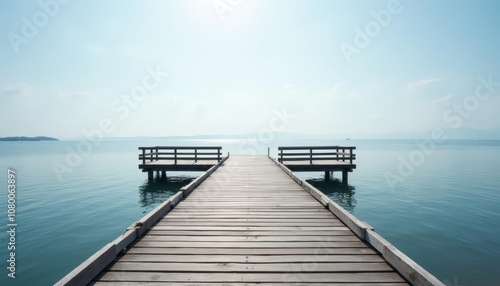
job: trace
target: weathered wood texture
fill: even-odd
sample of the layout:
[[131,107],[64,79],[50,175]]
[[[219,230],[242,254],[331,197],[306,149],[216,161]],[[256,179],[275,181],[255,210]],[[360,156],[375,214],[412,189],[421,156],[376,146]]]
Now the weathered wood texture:
[[180,202],[183,198],[187,196],[229,158],[225,157],[209,169],[203,174],[194,180],[189,184],[181,188],[177,193],[161,204],[141,219],[133,224],[121,235],[112,242],[108,244],[98,251],[56,283],[55,285],[85,285],[93,279],[102,271],[121,253],[133,242],[161,218],[165,215]]
[[350,229],[362,240],[366,242],[381,254],[383,258],[413,285],[424,286],[431,286],[433,285],[444,286],[444,284],[431,274],[424,269],[378,234],[374,232],[373,228],[366,223],[359,220],[325,195],[313,186],[297,177],[291,170],[277,160],[270,158],[276,164],[287,174],[315,198],[319,202],[331,212]]
[[172,285],[291,285],[351,285],[408,285],[406,280],[372,247],[357,236],[328,209],[328,202],[321,204],[267,157],[231,157],[215,172],[198,186],[167,215],[156,223],[121,256],[100,273],[92,283],[99,285],[128,285],[160,283]]

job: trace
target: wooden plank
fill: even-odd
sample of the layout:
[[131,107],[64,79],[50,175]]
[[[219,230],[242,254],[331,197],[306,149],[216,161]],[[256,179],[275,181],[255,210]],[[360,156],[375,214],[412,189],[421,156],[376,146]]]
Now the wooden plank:
[[115,253],[117,254],[123,251],[138,237],[138,232],[134,229],[127,229],[127,231],[112,242],[115,246]]
[[408,281],[415,285],[436,285],[445,286],[445,284],[439,280],[408,257],[372,230],[367,230],[367,241],[375,247],[391,265],[395,267]]
[[[136,286],[138,282],[129,282],[119,281],[121,282],[113,281],[109,281],[103,282],[99,281],[94,283],[90,285],[103,286]],[[282,283],[277,282],[273,283],[259,283],[261,282],[253,283],[235,283],[231,282],[230,285],[234,286],[289,286],[290,282]],[[190,283],[188,282],[169,282],[169,286],[205,286],[222,285],[218,282]],[[325,283],[314,283],[313,286],[367,286],[367,283],[334,283],[329,282]],[[369,286],[408,286],[409,284],[402,282],[398,283],[370,282]],[[140,282],[140,286],[158,286],[158,283],[154,282]],[[301,286],[312,285],[307,283],[293,283],[294,286]]]
[[215,223],[219,222],[224,223],[284,223],[293,223],[303,225],[314,226],[310,223],[319,223],[328,225],[333,224],[342,226],[343,224],[337,219],[317,219],[311,218],[307,219],[301,218],[290,218],[286,217],[278,218],[257,218],[253,217],[245,218],[221,218],[199,217],[195,218],[191,216],[187,216],[185,217],[179,217],[173,218],[167,217],[158,222],[158,224],[183,223]]
[[320,227],[300,226],[294,226],[296,227],[288,226],[275,227],[271,226],[250,226],[246,227],[230,226],[192,226],[188,225],[172,226],[168,226],[158,225],[153,229],[158,230],[191,230],[208,231],[212,230],[219,231],[263,231],[267,230],[274,231],[278,230],[283,231],[313,231],[336,230],[346,230],[347,228],[343,226]]
[[180,242],[154,241],[143,239],[133,246],[138,247],[180,248],[192,247],[193,248],[340,248],[367,247],[362,241],[350,241],[346,242],[342,241],[341,242],[335,241],[327,241],[319,243],[315,242],[254,242],[250,241],[246,242],[215,242],[211,241],[205,242],[194,241],[186,242]]
[[302,263],[269,263],[265,264],[259,263],[196,263],[188,262],[184,263],[152,262],[125,262],[119,261],[112,265],[112,271],[152,272],[183,272],[192,273],[194,269],[202,269],[203,273],[216,272],[237,272],[244,273],[248,272],[267,273],[275,273],[279,272],[292,273],[324,273],[347,272],[353,273],[362,272],[387,272],[393,269],[384,262],[371,262],[359,263],[355,262],[349,263],[330,263],[326,262]]
[[[193,221],[192,223],[187,219],[187,224],[193,227],[233,227],[231,226],[240,227],[268,227],[272,228],[281,227],[302,227],[303,223],[288,223],[284,222],[282,223],[274,222],[276,223],[265,223],[253,222],[255,223],[250,222],[246,223],[242,222],[197,222]],[[340,223],[310,223],[309,227],[343,227],[344,225]],[[164,224],[162,223],[157,226],[173,226],[171,227],[181,226],[181,227],[186,225],[186,223],[179,222],[170,222],[172,223]]]
[[355,282],[362,283],[383,282],[387,283],[392,282],[405,282],[397,273],[372,272],[356,273],[202,273],[152,272],[132,272],[110,271],[101,276],[101,281],[119,281],[140,282],[144,281],[167,282],[188,282],[192,283],[196,282],[203,283],[208,282],[225,283],[242,282],[242,281],[254,283],[258,282],[263,283],[269,283],[277,281],[288,283],[298,282],[305,283],[317,283],[315,282],[330,283]]
[[[298,199],[303,198],[311,198],[308,194],[303,192],[302,190],[298,190],[295,192],[292,190],[283,190],[279,191],[277,190],[273,190],[273,193],[269,193],[269,191],[261,191],[261,192],[253,190],[252,193],[244,192],[240,192],[235,189],[225,189],[224,192],[225,194],[223,198],[235,198],[239,199],[256,198],[256,197],[261,198],[274,199],[278,193],[281,198],[294,198]],[[198,191],[192,194],[191,199],[195,199],[200,197],[205,198],[211,198],[212,192],[206,191],[202,191],[198,190]]]
[[[226,202],[228,203],[221,202],[213,203],[206,201],[208,202],[199,202],[199,203],[187,201],[184,205],[184,206],[189,207],[193,207],[202,206],[208,204],[217,207],[236,206],[244,207],[259,206],[263,206],[279,208],[297,207],[301,207],[302,203],[272,203],[274,202],[263,203],[255,202],[257,203],[251,202],[246,203],[244,202],[237,202],[239,203],[231,202]],[[303,204],[307,206],[312,206],[316,205],[316,202],[304,202]]]
[[205,215],[210,216],[226,216],[230,217],[258,215],[263,215],[288,217],[298,219],[311,219],[315,217],[319,219],[332,219],[337,220],[337,218],[325,209],[315,211],[311,210],[311,211],[304,210],[300,211],[296,211],[295,209],[279,208],[267,209],[263,208],[256,210],[250,210],[247,208],[215,209],[217,208],[210,209],[200,208],[200,211],[192,211],[188,209],[177,209],[169,214],[170,215],[178,217],[186,216],[187,217],[200,216],[200,217]]
[[[175,208],[177,212],[190,213],[196,213],[200,214],[205,213],[266,213],[291,214],[313,214],[315,215],[326,214],[333,218],[333,216],[326,209],[322,208],[315,207],[291,208],[281,208],[255,207],[240,207],[236,208],[230,207],[223,209],[218,208],[210,206],[202,207],[195,209],[184,207],[183,204],[180,205]],[[170,213],[174,214],[175,212]]]
[[289,213],[257,212],[239,213],[198,213],[182,212],[180,211],[175,214],[169,214],[169,219],[194,219],[198,218],[203,219],[235,219],[242,218],[246,219],[250,218],[257,219],[311,219],[311,220],[318,216],[318,219],[326,219],[331,218],[335,221],[340,221],[339,219],[335,218],[330,214],[320,213],[295,213],[297,214]]
[[172,242],[176,241],[189,242],[255,242],[312,242],[341,241],[359,241],[357,237],[351,235],[341,236],[340,235],[334,236],[264,236],[208,236],[204,237],[196,236],[186,236],[146,235],[141,241],[161,241]]
[[116,255],[116,251],[114,243],[109,243],[85,261],[55,284],[56,286],[63,285],[79,285],[86,284],[92,280],[96,276],[108,265],[115,259]]
[[134,247],[127,251],[127,254],[156,254],[154,255],[167,254],[192,255],[194,254],[210,256],[215,255],[229,255],[233,254],[242,255],[310,255],[314,256],[325,255],[354,255],[375,254],[374,250],[368,247],[344,248],[252,248],[233,248],[229,247],[223,248],[192,248],[188,247],[184,248],[172,248],[150,247]]
[[262,197],[244,198],[238,197],[234,198],[226,197],[219,198],[211,197],[207,197],[191,198],[189,202],[198,202],[203,201],[203,202],[207,201],[212,202],[229,202],[233,203],[234,202],[239,203],[246,202],[244,203],[251,202],[256,202],[260,203],[265,202],[279,203],[280,202],[294,203],[301,202],[299,203],[306,202],[314,202],[310,196],[308,197],[290,197],[276,198],[272,199],[267,197]]
[[[138,221],[134,226],[137,230],[137,236],[139,237],[155,223],[161,218],[173,207],[172,201],[173,200],[169,199],[157,207],[153,211],[149,213]],[[174,196],[174,201],[179,201],[183,196],[182,192],[177,192]]]
[[[286,222],[287,221],[279,222],[250,222],[238,221],[234,222],[228,221],[221,221],[193,220],[188,219],[188,220],[173,221],[173,220],[158,223],[159,226],[167,225],[170,226],[182,226],[188,224],[192,226],[242,226],[240,227],[249,226],[253,226],[257,227],[264,226],[276,227],[287,226],[300,226],[304,225],[304,222],[292,222],[294,221]],[[328,226],[339,227],[344,225],[339,221],[337,222],[333,221],[331,222],[309,222],[307,226],[330,227]]]
[[290,263],[331,262],[341,263],[362,262],[385,262],[379,255],[371,254],[373,255],[309,255],[209,255],[157,255],[135,254],[127,254],[120,258],[119,261],[124,262],[168,262],[191,263],[195,262],[200,263],[275,263]]
[[[212,231],[214,230],[203,231],[195,230],[197,231],[189,230],[182,231],[168,230],[159,230],[153,229],[146,233],[149,235],[168,235],[172,236],[177,235],[182,236],[186,235],[193,236],[221,236],[225,235],[232,236],[242,235],[253,236],[299,236],[303,235],[306,236],[311,235],[311,231],[269,231],[271,230],[263,231]],[[324,236],[347,235],[353,235],[352,231],[346,228],[345,230],[325,231],[315,231],[314,233],[315,235]]]

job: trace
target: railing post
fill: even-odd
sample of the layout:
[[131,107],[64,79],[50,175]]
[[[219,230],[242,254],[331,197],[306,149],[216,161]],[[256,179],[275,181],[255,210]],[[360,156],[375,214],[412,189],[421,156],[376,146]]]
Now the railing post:
[[311,147],[310,152],[310,163],[312,166],[313,154],[313,150]]
[[145,150],[143,147],[142,152],[142,163],[144,166],[145,163],[145,159],[146,161],[145,156]]
[[354,149],[350,148],[350,164],[353,164],[353,150]]
[[149,151],[149,159],[151,163],[153,160],[153,153],[152,155],[153,151],[153,148],[150,148]]
[[177,164],[177,148],[174,148],[174,164]]
[[218,157],[216,158],[218,158],[218,162],[222,161],[221,160],[221,148],[217,148]]
[[342,161],[345,162],[345,150],[346,149],[342,148],[342,153],[343,153],[342,157],[343,157]]
[[197,148],[194,149],[195,153],[195,162],[197,162]]
[[283,159],[283,149],[280,149],[280,160],[279,158],[280,163],[284,164]]
[[157,146],[156,148],[156,161],[158,161],[158,150],[159,150]]

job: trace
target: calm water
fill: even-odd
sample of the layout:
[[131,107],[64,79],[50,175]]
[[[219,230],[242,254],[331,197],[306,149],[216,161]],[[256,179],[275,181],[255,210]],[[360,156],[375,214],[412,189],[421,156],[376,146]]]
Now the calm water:
[[[52,167],[53,162],[65,163],[68,148],[76,149],[78,141],[44,142],[0,142],[0,188],[2,194],[0,202],[0,257],[3,262],[0,272],[0,285],[51,285],[58,280],[100,248],[118,236],[130,225],[186,184],[200,173],[170,173],[170,184],[159,181],[147,182],[147,176],[137,169],[137,146],[168,145],[222,145],[224,152],[266,154],[268,145],[275,152],[277,145],[357,145],[357,169],[349,175],[349,186],[344,186],[337,180],[325,184],[322,173],[300,173],[301,177],[307,179],[351,212],[374,227],[381,235],[448,285],[500,285],[500,175],[500,141],[451,141],[438,145],[435,152],[423,158],[410,174],[405,174],[401,182],[391,188],[386,179],[386,172],[397,174],[401,158],[408,158],[417,147],[413,141],[359,141],[353,140],[272,142],[264,147],[260,143],[235,140],[186,140],[166,141],[145,140],[141,141],[106,141],[95,147],[79,162],[75,161],[59,181]],[[15,168],[17,179],[16,279],[7,278],[7,168]]]

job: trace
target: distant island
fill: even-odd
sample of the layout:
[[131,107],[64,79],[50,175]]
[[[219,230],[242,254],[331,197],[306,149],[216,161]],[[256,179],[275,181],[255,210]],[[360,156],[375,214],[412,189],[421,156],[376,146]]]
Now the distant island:
[[58,139],[50,137],[43,136],[29,137],[21,136],[17,136],[15,137],[0,137],[0,141],[59,141]]

